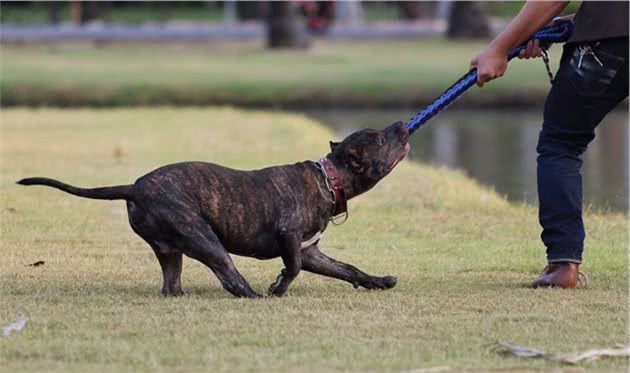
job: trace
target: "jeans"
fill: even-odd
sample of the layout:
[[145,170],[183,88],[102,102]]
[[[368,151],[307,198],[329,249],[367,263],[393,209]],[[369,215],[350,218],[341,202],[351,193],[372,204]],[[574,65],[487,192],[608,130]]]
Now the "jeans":
[[585,234],[582,217],[582,178],[580,172],[582,163],[581,156],[595,136],[594,130],[604,117],[608,113],[628,96],[628,37],[608,39],[582,44],[566,44],[557,74],[544,106],[544,121],[539,136],[537,166],[539,209],[539,220],[543,230],[541,236],[543,242],[547,249],[547,258],[549,263],[560,262],[570,262],[581,263]]

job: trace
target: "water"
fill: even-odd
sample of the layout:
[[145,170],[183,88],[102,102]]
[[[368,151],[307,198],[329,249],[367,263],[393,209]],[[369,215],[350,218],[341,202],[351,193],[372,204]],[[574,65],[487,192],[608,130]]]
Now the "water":
[[[536,146],[542,119],[542,108],[523,110],[499,110],[495,109],[473,110],[450,110],[441,114],[412,135],[409,159],[432,163],[465,170],[468,174],[485,184],[491,185],[500,193],[515,201],[537,202],[536,170]],[[618,109],[607,116],[596,131],[596,137],[583,157],[584,163],[582,167],[585,209],[590,206],[624,212],[628,211],[628,182],[629,174],[628,143],[629,129],[627,109]],[[415,114],[414,109],[321,109],[306,111],[308,115],[334,128],[340,138],[355,130],[368,127],[378,129],[399,120],[405,121]]]

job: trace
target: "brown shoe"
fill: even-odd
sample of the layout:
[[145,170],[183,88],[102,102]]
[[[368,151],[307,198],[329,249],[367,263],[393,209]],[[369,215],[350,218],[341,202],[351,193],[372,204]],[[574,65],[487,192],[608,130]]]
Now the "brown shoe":
[[564,262],[559,263],[552,263],[547,265],[540,276],[533,282],[532,288],[545,287],[575,288],[578,283],[585,286],[586,284],[585,277],[579,270],[580,263]]

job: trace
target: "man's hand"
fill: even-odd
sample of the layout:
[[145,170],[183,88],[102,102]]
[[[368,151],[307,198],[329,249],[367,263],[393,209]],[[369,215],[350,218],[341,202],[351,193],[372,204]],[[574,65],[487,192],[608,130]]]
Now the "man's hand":
[[[519,13],[510,23],[503,32],[500,33],[485,50],[471,60],[470,64],[472,68],[476,67],[478,71],[477,85],[481,87],[488,81],[503,76],[507,68],[507,55],[514,48],[526,40],[533,34],[542,27],[547,24],[565,8],[569,1],[527,1]],[[539,46],[538,41],[534,41],[518,56],[521,58],[528,58],[540,56],[541,52]]]
[[497,78],[503,76],[507,68],[508,62],[507,57],[507,53],[501,49],[491,45],[484,50],[470,61],[470,68],[477,68],[477,84],[480,88],[487,82]]
[[542,54],[539,41],[540,40],[536,39],[534,40],[530,40],[527,45],[526,49],[521,50],[518,56],[519,59],[526,59],[540,57]]
[[[507,68],[508,63],[507,58],[507,54],[501,49],[491,45],[471,60],[470,65],[471,69],[476,67],[478,72],[477,84],[480,88],[487,82],[497,78],[503,76]],[[519,52],[518,58],[525,59],[540,57],[542,53],[540,46],[539,39],[528,41],[527,47]]]
[[[525,59],[541,57],[542,53],[540,46],[540,40],[536,39],[528,42],[526,49],[521,50],[518,56],[519,59]],[[555,20],[560,20],[569,21],[574,19],[575,14],[570,14],[561,17],[557,17],[551,22],[547,26],[553,25],[557,21]]]

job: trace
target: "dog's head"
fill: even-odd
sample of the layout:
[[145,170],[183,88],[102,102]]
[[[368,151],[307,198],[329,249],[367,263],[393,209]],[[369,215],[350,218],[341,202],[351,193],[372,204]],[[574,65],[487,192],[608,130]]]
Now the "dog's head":
[[331,153],[329,157],[341,172],[347,197],[352,198],[371,189],[379,181],[391,172],[394,167],[405,157],[410,148],[408,143],[409,132],[404,123],[397,122],[381,131],[370,129],[364,129],[351,134],[339,143],[330,141]]

